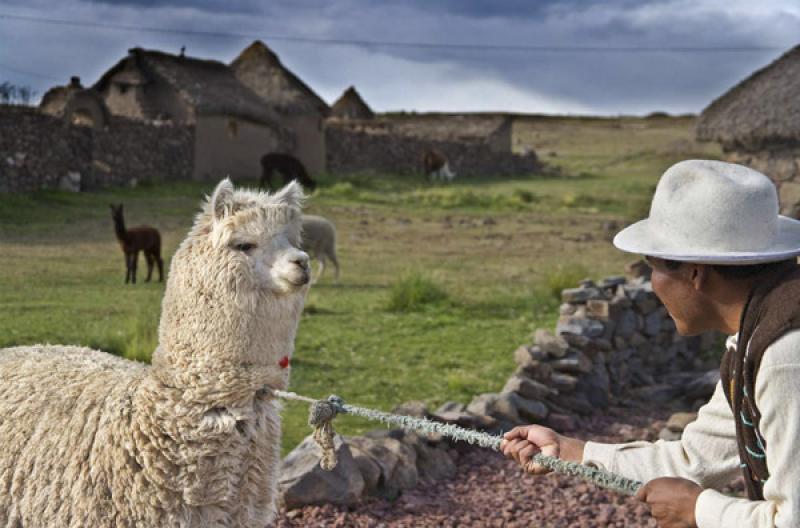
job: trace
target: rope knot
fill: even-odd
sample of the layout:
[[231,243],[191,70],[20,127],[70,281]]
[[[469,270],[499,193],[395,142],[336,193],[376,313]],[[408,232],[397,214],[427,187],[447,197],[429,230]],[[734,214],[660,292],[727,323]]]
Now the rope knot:
[[329,471],[335,468],[337,463],[334,440],[335,434],[332,423],[333,419],[340,413],[345,413],[344,402],[341,398],[335,395],[331,395],[327,400],[317,400],[310,405],[308,424],[314,428],[313,437],[315,441],[322,451],[322,456],[320,461],[320,465],[323,470]]

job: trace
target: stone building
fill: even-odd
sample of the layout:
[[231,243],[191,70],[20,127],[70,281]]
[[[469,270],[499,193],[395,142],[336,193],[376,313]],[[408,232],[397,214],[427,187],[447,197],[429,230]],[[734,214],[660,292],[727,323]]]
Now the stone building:
[[350,86],[334,103],[331,108],[331,117],[341,119],[372,119],[375,117],[374,113],[356,90],[354,86]]
[[769,65],[757,71],[712,102],[700,115],[697,126],[697,138],[702,141],[717,141],[722,145],[728,160],[750,166],[768,175],[778,186],[782,213],[795,217],[800,217],[800,45],[790,50]]
[[[330,112],[330,108],[318,95],[293,73],[282,64],[276,54],[260,41],[255,41],[245,49],[230,65],[237,79],[255,93],[267,107],[278,115],[280,124],[293,132],[295,137],[295,145],[288,151],[299,159],[312,175],[326,171],[326,149],[324,121]],[[265,149],[262,154],[269,152]]]
[[218,179],[227,175],[237,179],[256,179],[260,174],[260,157],[265,152],[283,149],[292,144],[291,132],[280,126],[278,116],[265,105],[258,96],[238,81],[232,70],[224,63],[136,48],[132,48],[128,55],[103,74],[92,90],[100,94],[110,114],[138,120],[161,126],[170,124],[194,126],[195,135],[192,178],[198,180]]

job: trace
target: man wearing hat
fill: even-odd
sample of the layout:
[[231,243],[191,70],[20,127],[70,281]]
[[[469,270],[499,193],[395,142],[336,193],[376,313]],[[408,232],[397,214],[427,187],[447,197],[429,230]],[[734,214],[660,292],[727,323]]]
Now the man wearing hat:
[[[594,466],[646,483],[636,496],[649,505],[652,514],[662,528],[697,526],[701,528],[778,527],[800,527],[800,307],[800,269],[796,258],[800,253],[800,222],[780,216],[776,189],[766,176],[747,167],[717,161],[691,160],[672,165],[663,175],[655,191],[649,217],[624,229],[613,239],[616,248],[644,255],[653,268],[652,287],[674,320],[679,334],[691,336],[716,329],[730,335],[721,365],[721,379],[711,400],[699,410],[698,419],[686,428],[681,440],[619,444],[602,444],[565,437],[545,427],[533,425],[516,428],[505,435],[502,450],[534,475],[547,471],[529,460],[538,452]],[[731,497],[716,491],[740,474],[744,476],[748,498]]]

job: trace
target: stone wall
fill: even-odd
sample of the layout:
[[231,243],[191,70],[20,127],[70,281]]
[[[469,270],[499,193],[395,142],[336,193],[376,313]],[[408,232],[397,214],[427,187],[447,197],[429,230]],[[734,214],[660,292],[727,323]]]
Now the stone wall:
[[800,147],[784,147],[751,152],[741,151],[731,151],[727,153],[726,160],[748,166],[770,177],[778,189],[782,214],[795,218],[800,218]]
[[[587,415],[611,405],[657,405],[676,404],[684,408],[696,408],[709,399],[719,379],[719,372],[713,359],[704,360],[705,352],[722,346],[722,335],[714,334],[685,338],[677,334],[674,324],[652,290],[647,265],[639,261],[629,269],[636,277],[610,277],[597,282],[585,280],[576,288],[563,290],[559,319],[554,330],[539,329],[513,353],[517,368],[499,392],[476,395],[468,405],[450,401],[431,413],[422,402],[408,402],[394,409],[395,413],[427,418],[442,422],[498,434],[520,424],[541,423],[560,431],[575,429],[575,414]],[[369,495],[393,498],[404,490],[415,486],[419,478],[446,478],[455,474],[455,463],[463,447],[441,437],[424,438],[417,434],[396,430],[379,429],[358,437],[338,437],[335,445],[340,464],[330,473],[319,467],[319,453],[310,436],[286,457],[281,477],[281,491],[287,508],[323,503],[352,504]],[[682,413],[673,417],[661,437],[674,440],[694,414]]]
[[7,106],[0,106],[0,192],[26,192],[50,188],[62,188],[70,190],[88,190],[111,185],[129,185],[145,181],[188,180],[192,174],[194,131],[193,127],[177,126],[158,126],[116,117],[111,119],[109,126],[101,130],[67,124],[61,119],[41,113],[35,108]]
[[369,171],[409,174],[421,174],[421,157],[424,150],[430,148],[440,151],[448,158],[451,169],[459,176],[498,176],[521,175],[539,172],[542,166],[534,152],[519,156],[509,150],[505,152],[499,151],[493,143],[473,138],[451,139],[441,139],[412,135],[389,122],[360,122],[330,121],[326,126],[327,166],[330,173],[347,173]]

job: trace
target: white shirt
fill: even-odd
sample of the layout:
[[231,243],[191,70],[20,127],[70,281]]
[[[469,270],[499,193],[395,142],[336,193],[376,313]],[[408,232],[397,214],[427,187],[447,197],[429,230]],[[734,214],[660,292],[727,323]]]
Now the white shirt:
[[[734,419],[720,382],[709,402],[700,409],[697,420],[686,427],[681,440],[616,444],[586,443],[583,462],[624,476],[645,482],[660,477],[681,477],[695,482],[704,488],[696,503],[695,514],[699,528],[800,527],[800,330],[795,330],[781,337],[765,350],[756,379],[755,400],[761,416],[759,429],[766,442],[769,477],[763,488],[765,501],[757,501],[727,496],[717,490],[741,474]],[[728,338],[727,346],[735,346],[736,336]]]

